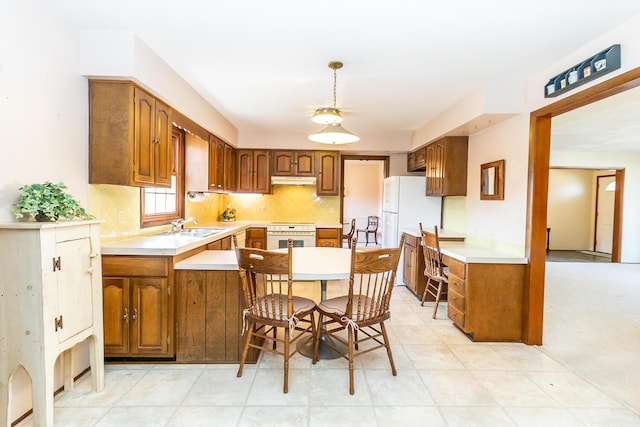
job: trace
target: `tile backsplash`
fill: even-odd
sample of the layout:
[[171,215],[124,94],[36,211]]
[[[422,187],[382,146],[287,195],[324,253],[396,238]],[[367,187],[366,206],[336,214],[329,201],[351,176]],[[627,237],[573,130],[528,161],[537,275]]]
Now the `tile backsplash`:
[[[267,195],[227,194],[206,193],[201,201],[190,201],[188,197],[185,202],[185,218],[195,218],[202,224],[219,220],[219,216],[229,203],[236,209],[236,219],[241,220],[272,221],[307,221],[322,224],[340,224],[339,196],[317,197],[313,186],[274,186],[272,194]],[[89,194],[88,211],[104,221],[101,226],[101,240],[105,242],[161,231],[168,228],[167,226],[140,229],[140,188],[100,184],[102,185],[89,185]]]
[[251,195],[235,194],[225,196],[225,204],[230,203],[237,211],[236,215],[238,220],[297,221],[307,221],[322,224],[340,224],[340,213],[339,196],[328,196],[320,197],[316,196],[314,186],[277,185],[272,187],[272,195]]

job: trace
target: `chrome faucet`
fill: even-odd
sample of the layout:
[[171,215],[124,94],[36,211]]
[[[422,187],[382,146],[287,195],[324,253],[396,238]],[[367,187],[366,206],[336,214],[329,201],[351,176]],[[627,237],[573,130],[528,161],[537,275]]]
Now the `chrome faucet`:
[[181,218],[171,222],[172,232],[177,232],[179,226],[181,231],[184,230],[184,224],[187,222],[183,219]]
[[198,220],[194,217],[191,217],[187,219],[180,218],[176,220],[171,222],[172,232],[184,231],[184,227],[186,223],[191,221],[192,222],[196,225],[198,224]]

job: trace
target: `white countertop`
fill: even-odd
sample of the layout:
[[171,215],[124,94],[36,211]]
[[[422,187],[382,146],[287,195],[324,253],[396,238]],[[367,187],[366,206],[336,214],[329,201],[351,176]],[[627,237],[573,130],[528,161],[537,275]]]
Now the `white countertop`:
[[206,250],[174,264],[174,270],[238,270],[238,266],[235,251],[231,250]]
[[[224,229],[224,231],[205,237],[178,236],[156,235],[142,235],[130,238],[105,243],[101,244],[102,252],[103,255],[151,255],[174,256],[188,251],[242,231],[250,227],[266,227],[271,221],[239,221],[228,222],[220,221],[196,225],[188,228],[219,228]],[[341,224],[316,224],[316,228],[342,228]]]
[[205,237],[178,236],[156,235],[145,235],[101,244],[102,255],[157,255],[172,256],[180,254],[236,233],[254,225],[254,222],[244,221],[237,221],[235,222],[217,222],[197,225],[195,228],[222,228],[224,231]]
[[481,263],[504,264],[527,264],[528,261],[526,257],[519,256],[504,252],[494,249],[465,242],[442,241],[440,244],[441,253],[459,261],[467,263]]
[[[305,247],[303,248],[293,248],[293,260],[292,267],[294,280],[334,280],[345,279],[349,277],[351,260],[350,249],[314,247]],[[238,270],[237,259],[234,251],[207,250],[174,264],[175,270]]]
[[[463,239],[466,237],[465,233],[456,232],[444,229],[438,229],[438,235],[440,239]],[[418,227],[413,228],[412,226],[408,228],[402,228],[400,231],[415,237],[421,237],[420,231]]]

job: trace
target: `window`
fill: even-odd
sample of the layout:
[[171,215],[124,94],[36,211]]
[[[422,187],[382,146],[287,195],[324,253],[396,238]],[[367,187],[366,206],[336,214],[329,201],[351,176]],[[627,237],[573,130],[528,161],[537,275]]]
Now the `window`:
[[141,228],[168,224],[177,219],[184,217],[184,186],[183,182],[184,178],[184,134],[179,130],[174,128],[171,137],[172,150],[174,154],[172,184],[170,188],[150,187],[141,188],[140,194],[141,200]]

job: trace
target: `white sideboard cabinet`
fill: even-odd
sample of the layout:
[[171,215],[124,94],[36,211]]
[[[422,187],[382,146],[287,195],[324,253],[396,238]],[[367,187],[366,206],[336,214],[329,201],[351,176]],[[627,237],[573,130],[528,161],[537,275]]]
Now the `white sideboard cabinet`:
[[[64,384],[65,390],[73,387],[71,348],[82,341],[88,340],[93,391],[101,391],[104,386],[104,364],[102,298],[102,281],[100,247],[100,222],[96,220],[84,221],[66,221],[54,223],[12,223],[0,224],[0,425],[10,425],[11,380],[20,365],[31,377],[34,426],[53,427],[54,367],[57,357],[63,354]],[[12,418],[22,414],[11,414]]]

